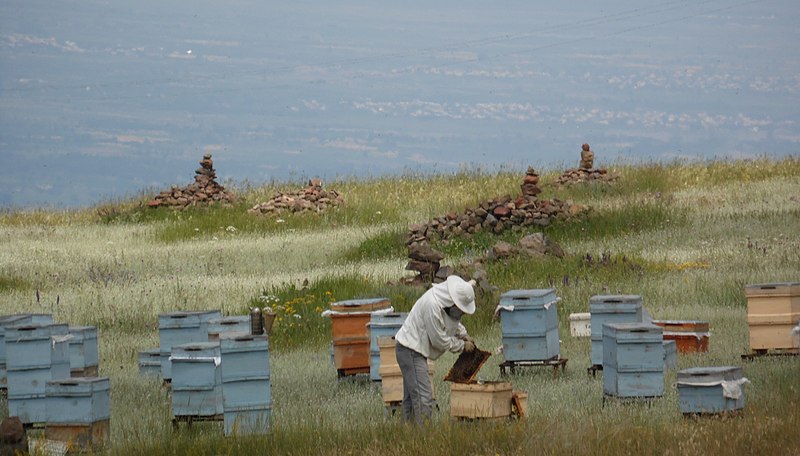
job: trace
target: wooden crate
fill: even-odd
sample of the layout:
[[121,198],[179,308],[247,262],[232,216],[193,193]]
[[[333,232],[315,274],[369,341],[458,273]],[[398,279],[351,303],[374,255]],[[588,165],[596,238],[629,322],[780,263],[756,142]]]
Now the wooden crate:
[[[380,368],[380,374],[382,382],[382,396],[384,403],[397,402],[402,401],[404,393],[403,384],[403,378],[399,366],[395,364],[393,365],[382,365]],[[428,361],[429,374],[432,390],[434,386],[433,378],[435,370],[433,362]],[[435,390],[433,396],[435,399]]]
[[709,341],[709,323],[706,321],[684,320],[653,320],[652,323],[663,328],[663,340],[675,340],[678,353],[686,353],[707,352]]
[[493,382],[460,384],[456,383],[451,383],[450,416],[459,418],[502,418],[511,416],[512,397],[513,393],[512,384],[508,382],[493,381]]
[[772,283],[749,285],[745,286],[748,308],[747,320],[750,332],[750,345],[752,350],[787,349],[798,349],[798,338],[791,332],[800,320],[800,283]]
[[585,313],[574,313],[569,315],[570,327],[570,332],[572,337],[580,338],[585,337],[591,337],[591,314],[587,312]]
[[106,419],[90,423],[80,424],[55,424],[47,423],[45,427],[45,439],[66,442],[68,452],[85,450],[105,444],[109,440],[110,432],[110,419]]
[[369,336],[364,337],[346,338],[334,339],[334,365],[337,370],[346,371],[359,371],[369,372],[370,365],[369,346]]
[[390,300],[387,298],[373,298],[349,300],[331,303],[331,310],[347,312],[370,312],[385,309],[390,307]]
[[368,325],[370,336],[370,378],[374,381],[381,381],[379,370],[381,362],[380,348],[378,344],[378,339],[382,337],[393,337],[399,330],[407,317],[408,313],[388,312],[390,313],[372,314]]

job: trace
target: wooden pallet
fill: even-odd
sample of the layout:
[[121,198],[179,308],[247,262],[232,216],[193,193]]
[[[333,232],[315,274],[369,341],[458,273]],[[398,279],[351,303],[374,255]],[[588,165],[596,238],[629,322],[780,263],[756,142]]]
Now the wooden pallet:
[[224,421],[224,414],[217,414],[215,415],[208,415],[204,416],[194,415],[181,415],[173,416],[172,421],[173,426],[173,430],[177,430],[181,422],[187,423],[187,427],[191,428],[194,422],[219,421],[221,422]]
[[727,410],[719,412],[690,412],[682,414],[684,418],[689,419],[697,420],[702,419],[736,419],[744,417],[744,409],[739,409],[737,410]]
[[341,380],[346,377],[353,376],[360,374],[365,374],[369,375],[370,371],[370,366],[365,367],[349,368],[341,369],[337,369],[337,378]]
[[597,365],[592,365],[591,367],[587,368],[587,375],[592,377],[596,377],[596,372],[598,371],[602,371],[604,367],[600,364],[595,364]]
[[619,404],[628,404],[635,403],[646,404],[649,408],[654,401],[661,398],[663,396],[634,396],[630,397],[622,396],[616,396],[603,393],[602,406],[604,408],[607,402],[611,403],[611,402]]
[[550,366],[553,367],[553,377],[557,378],[559,374],[559,366],[562,374],[565,370],[565,368],[569,358],[560,358],[558,356],[548,360],[513,361],[506,361],[500,364],[499,364],[501,375],[506,375],[507,369],[511,374],[515,374],[515,368]]
[[741,357],[743,360],[750,361],[754,359],[770,357],[780,357],[784,356],[789,357],[796,357],[800,356],[800,349],[753,349],[751,353],[747,354],[742,354]]

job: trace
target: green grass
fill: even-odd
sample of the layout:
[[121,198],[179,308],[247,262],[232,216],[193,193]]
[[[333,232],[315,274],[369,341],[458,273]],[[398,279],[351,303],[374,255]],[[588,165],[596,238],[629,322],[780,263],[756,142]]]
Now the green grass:
[[[516,258],[486,262],[485,267],[496,291],[477,293],[478,311],[463,321],[481,348],[493,350],[501,343],[500,325],[491,318],[501,293],[509,290],[554,287],[561,300],[558,304],[561,355],[570,359],[565,373],[555,380],[550,369],[530,369],[508,378],[517,389],[529,392],[528,418],[519,422],[461,422],[449,419],[449,385],[441,380],[456,358],[448,353],[435,363],[434,389],[439,406],[431,425],[417,428],[385,416],[379,389],[367,381],[337,380],[330,358],[330,320],[319,315],[332,301],[387,296],[397,311],[407,311],[425,290],[400,284],[407,260],[404,239],[408,226],[448,212],[460,212],[494,196],[517,193],[524,170],[467,171],[451,174],[326,182],[345,197],[344,207],[324,213],[261,218],[245,211],[280,191],[297,190],[301,183],[278,183],[238,189],[239,203],[229,207],[193,208],[181,212],[147,208],[145,196],[78,211],[5,211],[0,214],[0,305],[1,313],[52,312],[59,322],[100,327],[101,374],[112,378],[112,436],[106,454],[540,454],[796,454],[799,447],[800,364],[792,359],[765,359],[743,364],[740,355],[749,350],[744,287],[747,283],[800,281],[800,161],[793,159],[701,163],[670,163],[612,167],[622,177],[615,183],[556,188],[551,185],[559,172],[542,173],[543,198],[570,199],[593,209],[578,219],[557,222],[541,230],[565,249],[566,257]],[[246,314],[252,304],[271,305],[280,315],[271,335],[272,425],[269,435],[250,438],[223,438],[221,423],[204,423],[172,432],[169,396],[157,381],[137,375],[137,352],[158,346],[158,314],[175,310],[220,309],[225,315]],[[569,313],[586,312],[591,295],[619,293],[641,295],[646,308],[656,318],[706,320],[712,327],[709,353],[679,357],[679,368],[742,364],[747,378],[745,414],[735,418],[686,419],[679,414],[674,370],[665,374],[666,395],[649,406],[610,404],[602,408],[602,378],[588,379],[589,340],[569,337]],[[435,244],[450,265],[477,258],[499,240],[514,242],[534,229],[494,235],[483,233]],[[484,380],[498,379],[501,356],[493,356],[477,376]],[[0,418],[6,401],[0,398]]]

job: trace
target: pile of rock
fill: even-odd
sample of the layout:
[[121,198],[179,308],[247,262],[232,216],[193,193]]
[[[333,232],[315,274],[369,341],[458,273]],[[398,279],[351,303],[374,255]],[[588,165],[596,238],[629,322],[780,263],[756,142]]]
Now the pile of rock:
[[279,193],[266,202],[260,203],[248,210],[249,213],[260,214],[276,215],[282,212],[321,212],[331,207],[343,205],[344,201],[341,195],[334,190],[326,190],[322,188],[322,181],[319,179],[311,179],[306,187],[298,191],[294,192]]
[[[436,279],[437,274],[442,268],[439,262],[444,258],[444,254],[431,248],[427,243],[417,243],[408,246],[408,255],[410,259],[405,269],[410,271],[414,271],[418,274],[414,279],[419,282],[432,283],[441,281]],[[443,271],[445,280],[447,276],[447,271]]]
[[231,203],[235,201],[234,195],[216,182],[216,173],[213,167],[213,162],[211,153],[205,153],[200,163],[201,167],[195,171],[195,182],[185,187],[172,186],[170,190],[163,191],[147,204],[151,207],[165,206],[181,210],[189,206],[204,205],[220,202]]
[[618,175],[609,172],[604,168],[593,168],[595,156],[595,154],[590,148],[589,144],[584,143],[582,147],[580,164],[579,168],[570,168],[557,178],[556,183],[559,185],[569,185],[584,182],[590,182],[594,181],[603,182],[610,182],[617,179]]

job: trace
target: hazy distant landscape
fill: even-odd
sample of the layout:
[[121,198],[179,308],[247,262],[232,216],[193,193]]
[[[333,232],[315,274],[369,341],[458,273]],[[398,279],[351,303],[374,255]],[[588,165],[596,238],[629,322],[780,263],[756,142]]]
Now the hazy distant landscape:
[[465,167],[540,167],[550,169],[576,165],[581,142],[589,142],[598,155],[597,165],[626,161],[798,155],[800,67],[799,7],[792,1],[637,1],[511,2],[501,8],[485,2],[403,2],[402,6],[369,2],[183,2],[9,1],[0,4],[0,195],[0,207],[74,207],[190,181],[204,151],[212,151],[221,181],[292,180],[307,176],[371,176],[410,171],[449,171]]

